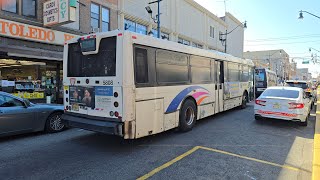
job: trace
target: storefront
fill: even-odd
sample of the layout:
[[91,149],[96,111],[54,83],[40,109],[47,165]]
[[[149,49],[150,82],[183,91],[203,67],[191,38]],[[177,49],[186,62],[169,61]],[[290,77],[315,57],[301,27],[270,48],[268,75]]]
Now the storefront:
[[12,21],[0,19],[0,91],[8,92],[8,93],[28,99],[33,102],[37,102],[46,103],[46,96],[51,96],[51,103],[62,103],[63,93],[62,79],[63,45],[65,41],[74,37],[74,35],[63,32],[39,27]]

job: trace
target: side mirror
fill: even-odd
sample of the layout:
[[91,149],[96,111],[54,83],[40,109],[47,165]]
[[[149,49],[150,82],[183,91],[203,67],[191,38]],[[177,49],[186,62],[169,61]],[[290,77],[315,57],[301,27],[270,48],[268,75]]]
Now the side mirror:
[[24,98],[23,103],[25,108],[27,108],[31,105],[30,104],[29,100],[25,99]]

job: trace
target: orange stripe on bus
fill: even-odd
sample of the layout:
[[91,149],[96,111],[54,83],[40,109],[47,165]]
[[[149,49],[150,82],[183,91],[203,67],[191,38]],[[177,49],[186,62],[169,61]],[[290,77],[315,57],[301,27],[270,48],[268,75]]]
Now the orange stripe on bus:
[[201,98],[197,101],[197,105],[200,105],[203,100],[209,96],[205,96]]

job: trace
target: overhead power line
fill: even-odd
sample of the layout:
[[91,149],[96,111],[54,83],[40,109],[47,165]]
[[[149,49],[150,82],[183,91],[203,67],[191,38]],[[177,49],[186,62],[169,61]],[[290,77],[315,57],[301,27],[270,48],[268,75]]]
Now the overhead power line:
[[246,46],[271,46],[283,44],[298,44],[305,43],[316,42],[320,42],[320,40],[315,40],[317,41],[307,41],[293,42],[279,43],[265,44],[248,44],[247,42]]
[[314,38],[320,38],[320,34],[313,34],[309,35],[305,35],[295,36],[279,37],[269,38],[256,39],[244,40],[247,42],[254,42],[269,41],[281,41],[290,40],[299,39]]

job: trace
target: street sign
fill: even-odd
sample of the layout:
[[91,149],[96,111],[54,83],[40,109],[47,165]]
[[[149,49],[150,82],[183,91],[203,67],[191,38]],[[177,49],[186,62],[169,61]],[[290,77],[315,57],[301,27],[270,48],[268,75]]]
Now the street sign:
[[309,64],[309,63],[308,59],[307,61],[303,61],[302,64]]

